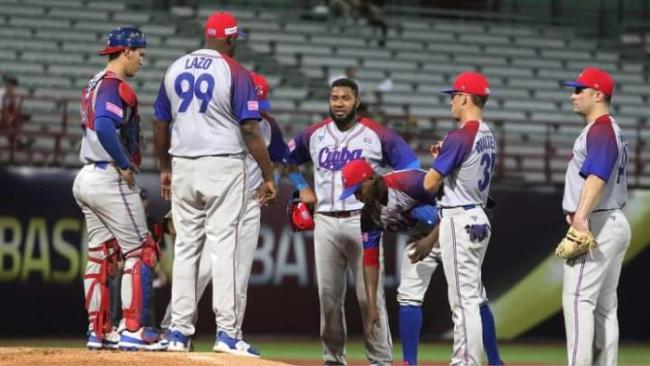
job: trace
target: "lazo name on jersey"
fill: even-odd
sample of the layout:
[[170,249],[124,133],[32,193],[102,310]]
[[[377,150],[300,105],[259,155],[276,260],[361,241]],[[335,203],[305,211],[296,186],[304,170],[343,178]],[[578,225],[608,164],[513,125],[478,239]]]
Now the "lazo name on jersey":
[[496,148],[496,143],[492,135],[487,135],[478,140],[477,144],[476,142],[476,147],[477,153],[480,153],[487,149],[495,150]]
[[341,151],[335,150],[331,150],[325,146],[318,154],[319,158],[319,163],[320,167],[329,170],[336,171],[340,170],[350,161],[362,158],[362,149],[349,150],[345,146]]
[[194,57],[190,59],[187,59],[185,65],[185,69],[195,68],[200,69],[208,69],[212,63],[212,59],[207,57]]

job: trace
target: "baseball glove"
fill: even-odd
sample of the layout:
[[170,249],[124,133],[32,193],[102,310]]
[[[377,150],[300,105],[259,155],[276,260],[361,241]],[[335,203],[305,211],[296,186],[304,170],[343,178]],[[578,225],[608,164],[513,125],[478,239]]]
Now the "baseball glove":
[[592,250],[597,246],[597,242],[591,232],[580,232],[571,227],[570,227],[566,235],[558,245],[555,251],[556,255],[567,260],[573,259]]

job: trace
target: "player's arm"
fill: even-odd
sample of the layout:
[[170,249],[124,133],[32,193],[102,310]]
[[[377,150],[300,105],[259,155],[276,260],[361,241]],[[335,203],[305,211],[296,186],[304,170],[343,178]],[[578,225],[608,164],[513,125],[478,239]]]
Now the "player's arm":
[[266,143],[260,130],[258,122],[262,119],[260,114],[258,101],[256,92],[249,72],[240,65],[234,62],[228,61],[231,68],[232,88],[231,107],[234,115],[240,125],[240,131],[244,142],[249,152],[253,157],[261,170],[264,181],[260,187],[258,193],[258,200],[261,204],[265,205],[273,202],[277,193],[277,188],[275,184],[273,169]]
[[421,165],[416,153],[414,151],[402,137],[390,129],[386,129],[381,135],[382,155],[382,160],[392,168],[396,170],[411,169],[418,169]]
[[288,177],[294,189],[299,191],[301,201],[308,205],[312,209],[317,201],[316,195],[301,172],[299,166],[312,160],[309,150],[309,145],[310,137],[312,132],[310,127],[305,129],[298,135],[290,140],[288,144],[289,153],[287,157],[286,162]]
[[161,174],[160,172],[161,195],[164,199],[171,200],[171,156],[169,152],[171,141],[170,123],[172,119],[171,104],[167,95],[165,87],[164,78],[160,86],[157,98],[154,103],[154,114],[155,118],[154,125],[154,142],[155,152],[158,158]]
[[240,127],[241,134],[245,144],[249,152],[254,158],[261,170],[264,182],[261,187],[265,189],[258,201],[263,204],[272,203],[275,198],[277,191],[275,184],[273,165],[272,165],[269,152],[264,139],[260,130],[258,120],[248,119],[241,122]]
[[114,161],[121,177],[131,189],[135,186],[135,180],[133,172],[130,168],[129,159],[118,136],[117,129],[123,122],[124,115],[123,102],[119,94],[119,82],[113,81],[108,83],[97,92],[95,104],[95,117],[94,124],[98,139],[104,149]]
[[579,173],[585,180],[578,205],[571,224],[576,230],[585,232],[589,230],[588,218],[599,203],[606,185],[611,176],[618,157],[618,148],[614,132],[610,123],[600,123],[596,122],[590,129],[587,135],[587,155]]
[[367,303],[366,322],[364,332],[373,339],[379,326],[379,314],[377,304],[377,290],[379,281],[380,259],[379,247],[382,233],[382,230],[373,222],[372,217],[371,208],[366,206],[362,212],[361,225],[363,248],[363,277]]
[[434,193],[438,191],[445,177],[449,175],[461,165],[467,155],[471,150],[473,141],[464,137],[462,130],[455,130],[448,134],[444,140],[440,149],[440,152],[434,160],[431,167],[424,178],[423,184],[424,190],[430,193]]

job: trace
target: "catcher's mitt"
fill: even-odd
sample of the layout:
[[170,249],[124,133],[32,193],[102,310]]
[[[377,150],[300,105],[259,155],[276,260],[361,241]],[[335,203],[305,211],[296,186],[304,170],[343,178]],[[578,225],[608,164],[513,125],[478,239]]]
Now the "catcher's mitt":
[[580,232],[571,227],[570,227],[566,235],[558,245],[555,251],[556,255],[562,258],[570,260],[588,252],[596,247],[597,243],[591,232]]

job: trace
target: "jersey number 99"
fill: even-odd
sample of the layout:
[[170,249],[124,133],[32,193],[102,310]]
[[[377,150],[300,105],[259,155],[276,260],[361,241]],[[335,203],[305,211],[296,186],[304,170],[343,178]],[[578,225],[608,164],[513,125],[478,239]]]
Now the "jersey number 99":
[[212,96],[214,89],[214,79],[210,74],[204,73],[195,78],[193,74],[188,72],[184,72],[177,77],[174,83],[176,93],[181,100],[178,110],[179,113],[186,112],[194,97],[198,98],[201,103],[199,109],[199,113],[204,113],[207,109],[208,104],[212,98]]

